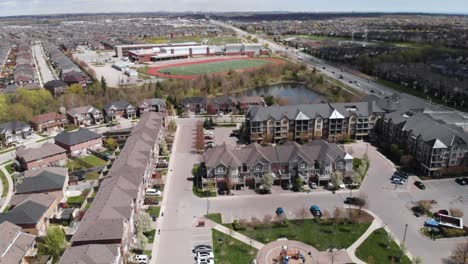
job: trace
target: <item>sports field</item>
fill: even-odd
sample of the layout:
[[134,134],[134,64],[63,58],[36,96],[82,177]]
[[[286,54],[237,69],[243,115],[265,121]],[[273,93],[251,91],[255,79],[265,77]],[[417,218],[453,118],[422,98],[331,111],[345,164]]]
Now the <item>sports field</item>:
[[220,72],[227,72],[230,70],[237,70],[249,68],[256,68],[268,63],[268,60],[242,59],[238,59],[234,60],[227,60],[210,62],[198,64],[193,64],[162,68],[157,71],[164,74],[177,75],[181,75],[190,76],[195,75],[210,74]]
[[285,62],[281,59],[271,58],[253,58],[241,56],[236,57],[213,57],[206,60],[194,61],[188,61],[172,64],[156,66],[145,70],[147,74],[160,77],[190,80],[205,74],[221,74],[229,72],[230,70],[239,71],[247,71],[254,70],[262,66],[270,63],[273,64],[281,64]]

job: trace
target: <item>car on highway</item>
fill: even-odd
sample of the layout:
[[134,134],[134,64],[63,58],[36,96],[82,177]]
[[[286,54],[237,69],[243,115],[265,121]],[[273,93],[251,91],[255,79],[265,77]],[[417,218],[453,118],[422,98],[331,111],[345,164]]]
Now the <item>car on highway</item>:
[[466,185],[467,184],[467,180],[466,182],[465,178],[459,178],[455,179],[455,181],[456,182],[461,185]]
[[192,251],[193,253],[206,252],[212,252],[212,247],[208,245],[198,245],[194,247]]
[[424,182],[423,184],[421,181],[415,181],[414,183],[415,187],[416,185],[419,189],[424,190],[425,188]]

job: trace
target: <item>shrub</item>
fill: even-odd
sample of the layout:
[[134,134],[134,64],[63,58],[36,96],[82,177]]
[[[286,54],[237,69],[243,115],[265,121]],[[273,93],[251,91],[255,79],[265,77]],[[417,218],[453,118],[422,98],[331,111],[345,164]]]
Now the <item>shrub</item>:
[[466,231],[465,230],[453,228],[441,227],[441,231],[444,235],[446,237],[458,237],[466,235]]
[[241,231],[246,230],[246,226],[239,221],[238,220],[234,220],[232,224],[234,230],[237,231]]
[[286,219],[284,219],[280,221],[275,222],[274,224],[274,228],[288,228],[290,223],[289,224],[289,220],[285,218]]

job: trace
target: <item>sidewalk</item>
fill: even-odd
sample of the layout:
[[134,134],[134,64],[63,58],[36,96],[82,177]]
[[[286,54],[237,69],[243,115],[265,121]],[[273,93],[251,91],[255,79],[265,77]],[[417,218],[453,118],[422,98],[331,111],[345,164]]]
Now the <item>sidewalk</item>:
[[215,229],[238,240],[259,250],[265,246],[264,244],[252,239],[237,232],[222,225],[216,223],[210,220],[206,219],[205,221],[211,226]]
[[0,167],[1,170],[4,174],[7,179],[8,183],[8,191],[7,195],[5,199],[1,199],[3,200],[3,203],[0,208],[0,213],[4,211],[7,206],[8,206],[11,199],[13,195],[13,183],[10,175],[6,169],[5,170],[5,165],[4,165]]

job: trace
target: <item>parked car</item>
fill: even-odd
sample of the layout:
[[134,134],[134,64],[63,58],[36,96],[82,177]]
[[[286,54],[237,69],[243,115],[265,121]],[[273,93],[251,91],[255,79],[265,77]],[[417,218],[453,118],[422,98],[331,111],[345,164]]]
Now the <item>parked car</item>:
[[454,182],[456,182],[461,185],[466,185],[467,183],[467,181],[463,178],[458,178],[454,180],[456,181]]
[[213,131],[211,131],[205,130],[204,133],[205,136],[213,136],[214,135]]
[[314,217],[318,218],[322,217],[322,213],[319,207],[315,205],[313,205],[310,207],[310,211]]
[[403,183],[405,182],[405,179],[398,175],[394,175],[391,177],[391,181],[399,181]]
[[407,178],[408,180],[409,175],[408,173],[401,170],[397,170],[395,173],[395,175],[397,175],[406,180]]
[[148,262],[148,256],[146,255],[135,255],[134,258],[134,262],[141,264],[147,264]]
[[398,185],[402,185],[404,184],[404,180],[398,179],[399,178],[396,178],[392,179],[391,183],[394,184]]
[[448,210],[442,209],[436,212],[435,213],[434,215],[438,217],[441,215],[449,215],[449,214]]
[[211,252],[206,251],[204,252],[197,252],[196,258],[197,260],[200,259],[212,259],[214,258],[214,254],[210,251]]
[[317,189],[318,186],[317,185],[315,182],[309,182],[309,187],[312,189]]
[[162,194],[160,190],[152,189],[153,188],[148,188],[146,191],[146,195],[151,196],[161,196]]
[[423,190],[425,189],[425,185],[420,181],[415,181],[414,184],[415,185],[420,189]]
[[284,209],[282,207],[278,207],[275,212],[278,216],[284,215]]
[[292,184],[288,183],[282,183],[281,186],[283,190],[290,190],[292,188]]
[[198,245],[194,247],[192,251],[193,253],[204,252],[212,252],[212,247],[208,245]]
[[267,194],[271,194],[271,190],[268,188],[263,187],[265,186],[261,186],[257,188],[256,191],[259,194],[263,194],[261,195]]

